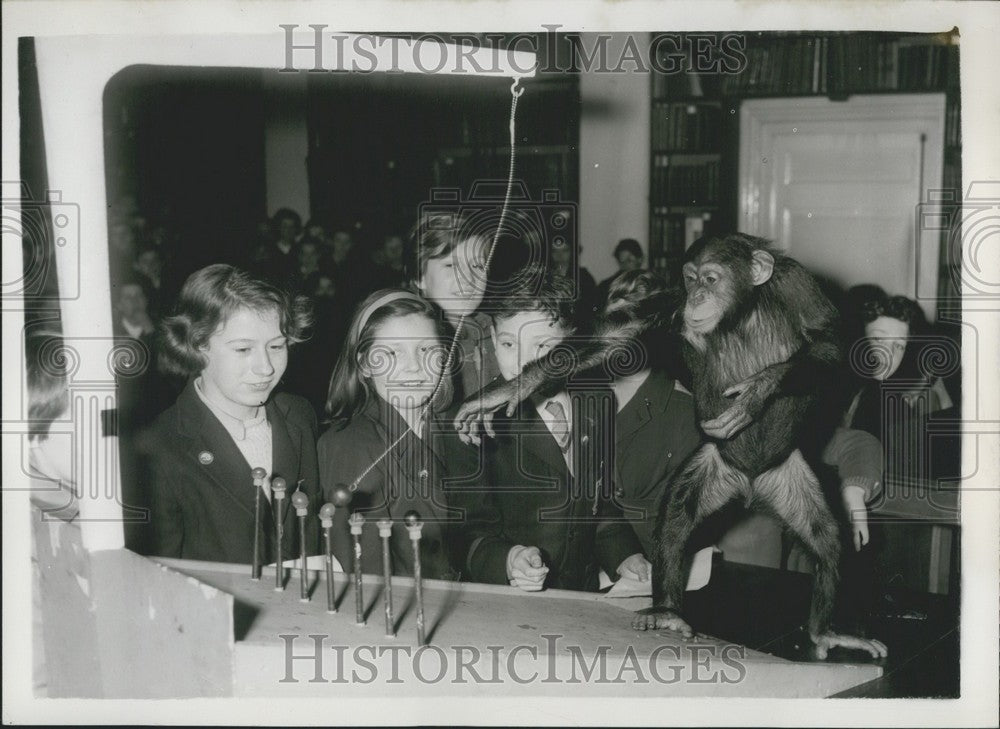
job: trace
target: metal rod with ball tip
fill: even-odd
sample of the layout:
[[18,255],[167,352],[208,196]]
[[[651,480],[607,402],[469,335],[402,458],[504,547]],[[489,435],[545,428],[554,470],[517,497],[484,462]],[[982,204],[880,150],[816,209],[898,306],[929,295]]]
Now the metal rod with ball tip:
[[308,590],[306,532],[306,520],[308,513],[309,498],[303,491],[296,491],[291,498],[291,503],[295,507],[297,515],[299,519],[300,553],[300,602],[309,602]]
[[353,538],[354,554],[354,572],[356,615],[356,624],[362,626],[366,624],[364,617],[362,573],[362,548],[360,539],[362,534],[362,530],[365,520],[362,514],[354,512],[349,519],[350,529]]
[[392,570],[390,546],[393,522],[388,519],[383,519],[377,522],[382,545],[384,584],[385,638],[395,638],[392,599]]
[[276,552],[275,575],[275,591],[284,591],[284,571],[282,551],[283,525],[282,503],[285,497],[287,486],[285,479],[276,476],[272,481],[271,486],[272,493],[275,503],[275,514]]
[[416,620],[418,645],[425,645],[425,635],[421,567],[419,542],[421,538],[422,526],[419,513],[414,510],[406,512],[404,519],[413,548],[413,554],[414,564],[413,568],[416,602]]
[[266,476],[266,472],[264,468],[257,467],[252,470],[252,477],[255,491],[254,510],[254,525],[253,548],[251,581],[260,581],[261,570],[260,547],[261,515],[261,496],[263,488],[263,483]]
[[327,599],[327,612],[333,614],[337,613],[335,598],[335,589],[333,573],[333,561],[331,539],[331,529],[336,508],[333,504],[328,502],[320,508],[319,517],[323,531],[325,547],[325,567]]

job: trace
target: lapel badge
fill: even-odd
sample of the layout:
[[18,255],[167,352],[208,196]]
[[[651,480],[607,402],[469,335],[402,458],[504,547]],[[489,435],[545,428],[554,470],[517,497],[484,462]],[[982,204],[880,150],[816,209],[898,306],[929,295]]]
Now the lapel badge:
[[215,458],[213,453],[209,451],[205,450],[200,452],[198,456],[199,462],[203,465],[209,465],[213,463]]

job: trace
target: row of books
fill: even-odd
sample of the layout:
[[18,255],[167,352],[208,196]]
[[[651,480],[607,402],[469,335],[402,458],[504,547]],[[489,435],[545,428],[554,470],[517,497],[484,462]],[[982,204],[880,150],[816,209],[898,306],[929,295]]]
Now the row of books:
[[651,202],[654,209],[663,206],[714,205],[718,202],[720,164],[719,159],[693,158],[683,158],[662,153],[653,155]]
[[941,43],[930,43],[926,37],[905,36],[901,37],[861,33],[818,37],[787,37],[753,40],[746,49],[747,65],[741,73],[725,76],[722,83],[722,94],[739,95],[758,93],[787,95],[815,93],[837,95],[857,92],[934,90],[958,85],[957,48]]
[[828,44],[835,39],[828,38],[798,37],[753,41],[745,51],[747,63],[742,72],[726,76],[723,81],[723,93],[733,95],[752,93],[776,93],[786,95],[810,93],[827,93],[828,53]]
[[652,75],[652,94],[654,99],[677,99],[705,97],[712,97],[718,94],[721,83],[721,76],[714,73],[701,73],[693,71],[669,73],[665,73],[653,70]]
[[652,146],[654,150],[694,151],[710,149],[717,149],[720,142],[721,110],[718,106],[680,103],[654,103],[652,117]]
[[[650,246],[650,257],[651,265],[655,268],[666,267],[666,259],[674,259],[681,255],[695,240],[704,234],[705,224],[710,218],[710,213],[654,215],[651,217]],[[657,261],[663,258],[662,267]]]
[[832,45],[830,63],[832,75],[831,82],[836,91],[848,91],[856,88],[866,90],[925,90],[943,88],[948,81],[950,55],[949,46],[937,44],[931,45],[914,38],[901,38],[881,41],[869,36],[849,36],[839,39]]

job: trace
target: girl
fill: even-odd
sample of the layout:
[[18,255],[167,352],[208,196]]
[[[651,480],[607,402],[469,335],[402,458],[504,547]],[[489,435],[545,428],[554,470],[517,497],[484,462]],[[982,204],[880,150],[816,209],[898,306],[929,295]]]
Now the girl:
[[[313,409],[304,398],[274,391],[286,369],[289,345],[301,341],[310,318],[304,301],[231,266],[216,263],[189,276],[180,293],[174,314],[163,321],[161,363],[168,369],[189,379],[175,404],[162,413],[140,440],[151,504],[152,554],[170,557],[248,563],[253,560],[255,488],[251,473],[257,466],[265,470],[260,538],[264,562],[272,561],[275,516],[271,509],[270,481],[277,475],[285,479],[289,497],[298,489],[310,496],[312,515],[317,507],[318,477],[315,447],[317,424]],[[287,497],[283,506],[283,554],[298,554],[299,539],[296,514]],[[308,519],[307,548],[314,552],[318,546],[317,519]]]
[[333,425],[319,440],[320,481],[327,501],[332,501],[335,489],[343,486],[353,491],[350,507],[336,510],[333,549],[344,570],[350,570],[353,559],[347,519],[349,510],[362,514],[367,522],[362,530],[362,570],[373,574],[382,572],[382,549],[376,520],[392,519],[391,558],[394,574],[413,575],[413,549],[403,519],[408,510],[417,510],[424,524],[420,548],[423,577],[458,580],[457,544],[447,522],[450,516],[442,487],[447,472],[462,455],[449,420],[443,419],[439,425],[422,414],[451,398],[447,376],[435,394],[446,356],[444,337],[433,306],[415,294],[404,290],[379,290],[366,298],[356,312],[343,350],[331,378],[327,406]]
[[489,334],[490,320],[488,315],[477,311],[483,299],[487,285],[486,259],[491,241],[491,231],[474,227],[468,212],[424,214],[411,232],[415,258],[411,280],[413,289],[440,308],[444,318],[453,330],[462,322],[453,369],[454,402],[459,402],[474,394],[499,375]]

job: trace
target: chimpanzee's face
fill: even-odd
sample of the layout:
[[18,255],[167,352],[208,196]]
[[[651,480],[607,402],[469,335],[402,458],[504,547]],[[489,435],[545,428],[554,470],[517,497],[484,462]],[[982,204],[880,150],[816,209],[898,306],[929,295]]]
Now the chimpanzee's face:
[[723,265],[711,260],[700,262],[688,262],[683,269],[683,276],[687,297],[684,312],[684,322],[687,329],[694,333],[704,334],[713,331],[721,319],[727,308],[733,302],[735,282],[729,270]]
[[754,288],[768,282],[771,278],[775,263],[774,257],[767,250],[758,249],[750,252],[749,261],[732,249],[708,247],[685,265],[682,270],[687,297],[684,312],[685,331],[693,334],[702,335],[710,333],[728,316],[738,315],[743,309]]

